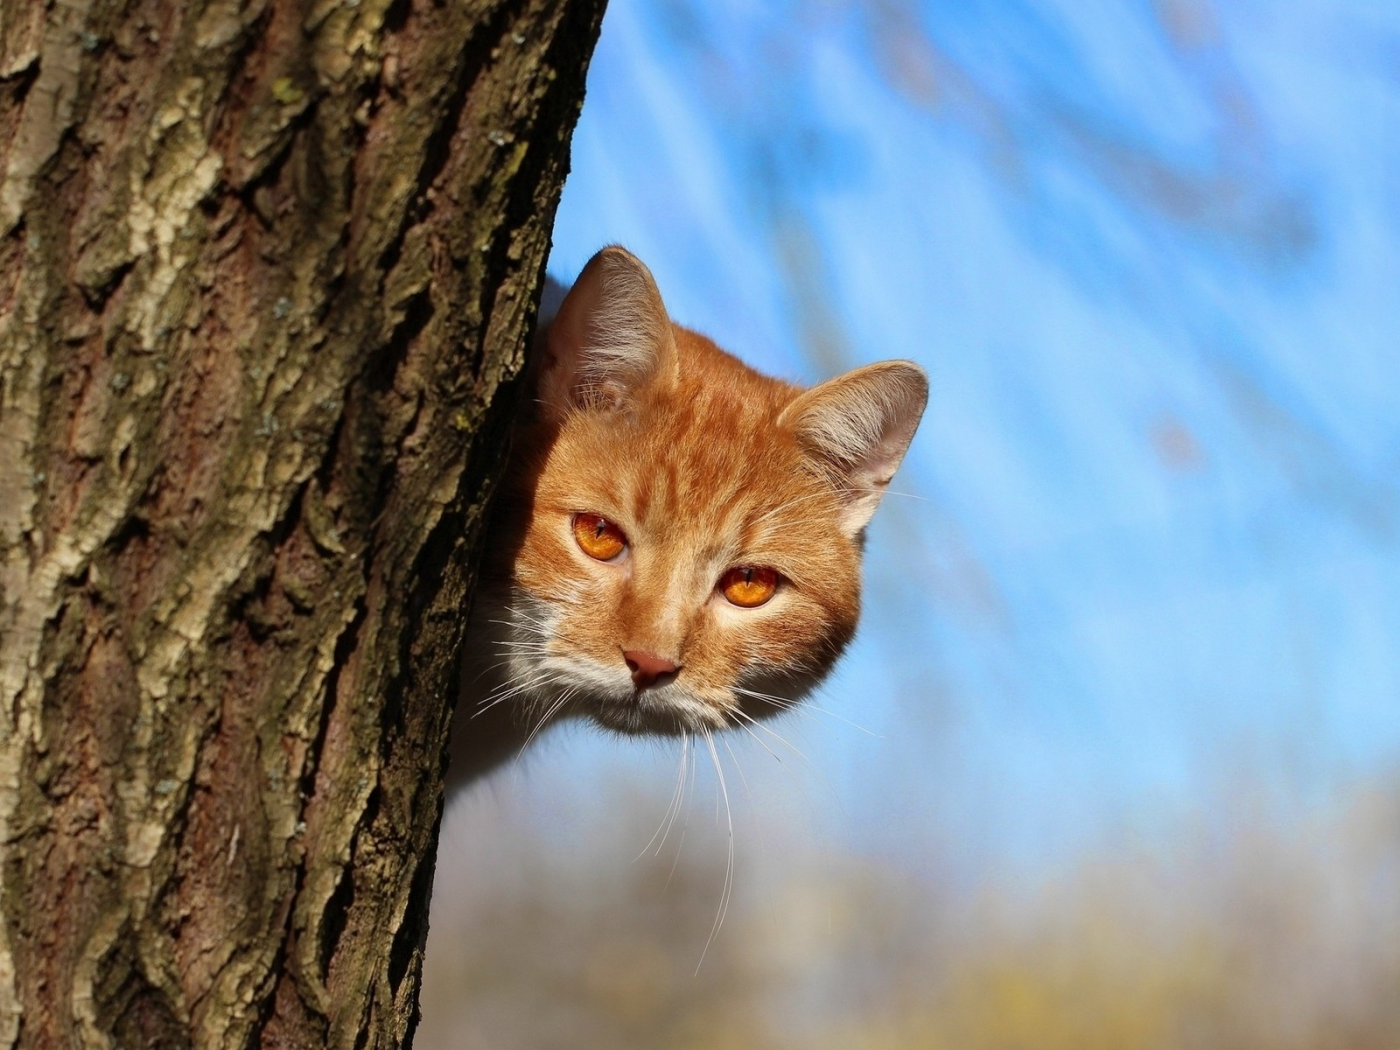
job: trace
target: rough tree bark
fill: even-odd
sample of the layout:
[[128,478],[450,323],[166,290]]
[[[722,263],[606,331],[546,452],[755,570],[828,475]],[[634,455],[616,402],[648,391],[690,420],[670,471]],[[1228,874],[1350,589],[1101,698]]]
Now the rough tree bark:
[[0,0],[0,1047],[394,1047],[412,1032],[441,800],[441,768],[476,537],[503,440],[603,0]]

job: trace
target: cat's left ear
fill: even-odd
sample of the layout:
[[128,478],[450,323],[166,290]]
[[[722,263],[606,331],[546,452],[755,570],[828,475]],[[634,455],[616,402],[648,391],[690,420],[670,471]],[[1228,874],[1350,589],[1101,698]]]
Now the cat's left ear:
[[910,361],[887,361],[868,365],[823,383],[799,395],[783,412],[778,423],[791,428],[805,448],[820,461],[846,499],[839,525],[847,536],[855,537],[869,521],[908,448],[923,413],[928,397],[928,380],[922,368]]
[[539,397],[549,411],[562,416],[575,409],[622,407],[640,388],[656,380],[674,381],[678,361],[669,317],[649,268],[628,251],[616,245],[603,248],[589,261],[561,303],[547,334],[546,355],[539,377]]

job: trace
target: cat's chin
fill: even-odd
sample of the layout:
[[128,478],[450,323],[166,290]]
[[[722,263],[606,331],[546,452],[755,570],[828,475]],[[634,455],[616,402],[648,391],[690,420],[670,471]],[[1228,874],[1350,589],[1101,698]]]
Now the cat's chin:
[[730,724],[721,710],[671,687],[660,690],[646,690],[628,695],[624,698],[598,698],[586,706],[585,714],[602,728],[628,736],[681,736],[718,731]]

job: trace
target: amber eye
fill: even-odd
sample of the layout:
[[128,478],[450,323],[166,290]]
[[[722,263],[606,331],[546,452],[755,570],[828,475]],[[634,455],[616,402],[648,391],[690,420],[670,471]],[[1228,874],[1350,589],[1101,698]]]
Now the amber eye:
[[730,603],[743,608],[754,608],[764,604],[771,599],[777,588],[779,576],[776,570],[766,567],[740,566],[728,570],[719,580],[719,589]]
[[614,559],[626,549],[628,539],[618,526],[600,515],[591,513],[578,513],[573,516],[572,527],[578,545],[586,554],[600,561],[608,561]]

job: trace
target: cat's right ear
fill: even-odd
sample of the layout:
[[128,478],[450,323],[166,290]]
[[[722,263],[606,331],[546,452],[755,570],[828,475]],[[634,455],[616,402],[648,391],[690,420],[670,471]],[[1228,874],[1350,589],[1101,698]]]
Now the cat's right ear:
[[804,447],[813,455],[840,492],[844,503],[839,523],[844,534],[856,538],[869,521],[908,448],[927,403],[929,386],[925,372],[910,361],[884,361],[859,368],[803,392],[783,411],[778,423],[791,427]]
[[669,318],[652,274],[640,260],[618,245],[604,248],[590,260],[562,302],[547,335],[545,356],[539,373],[538,396],[547,411],[561,418],[575,409],[615,409],[625,406],[636,391],[656,380],[674,382],[678,361]]

